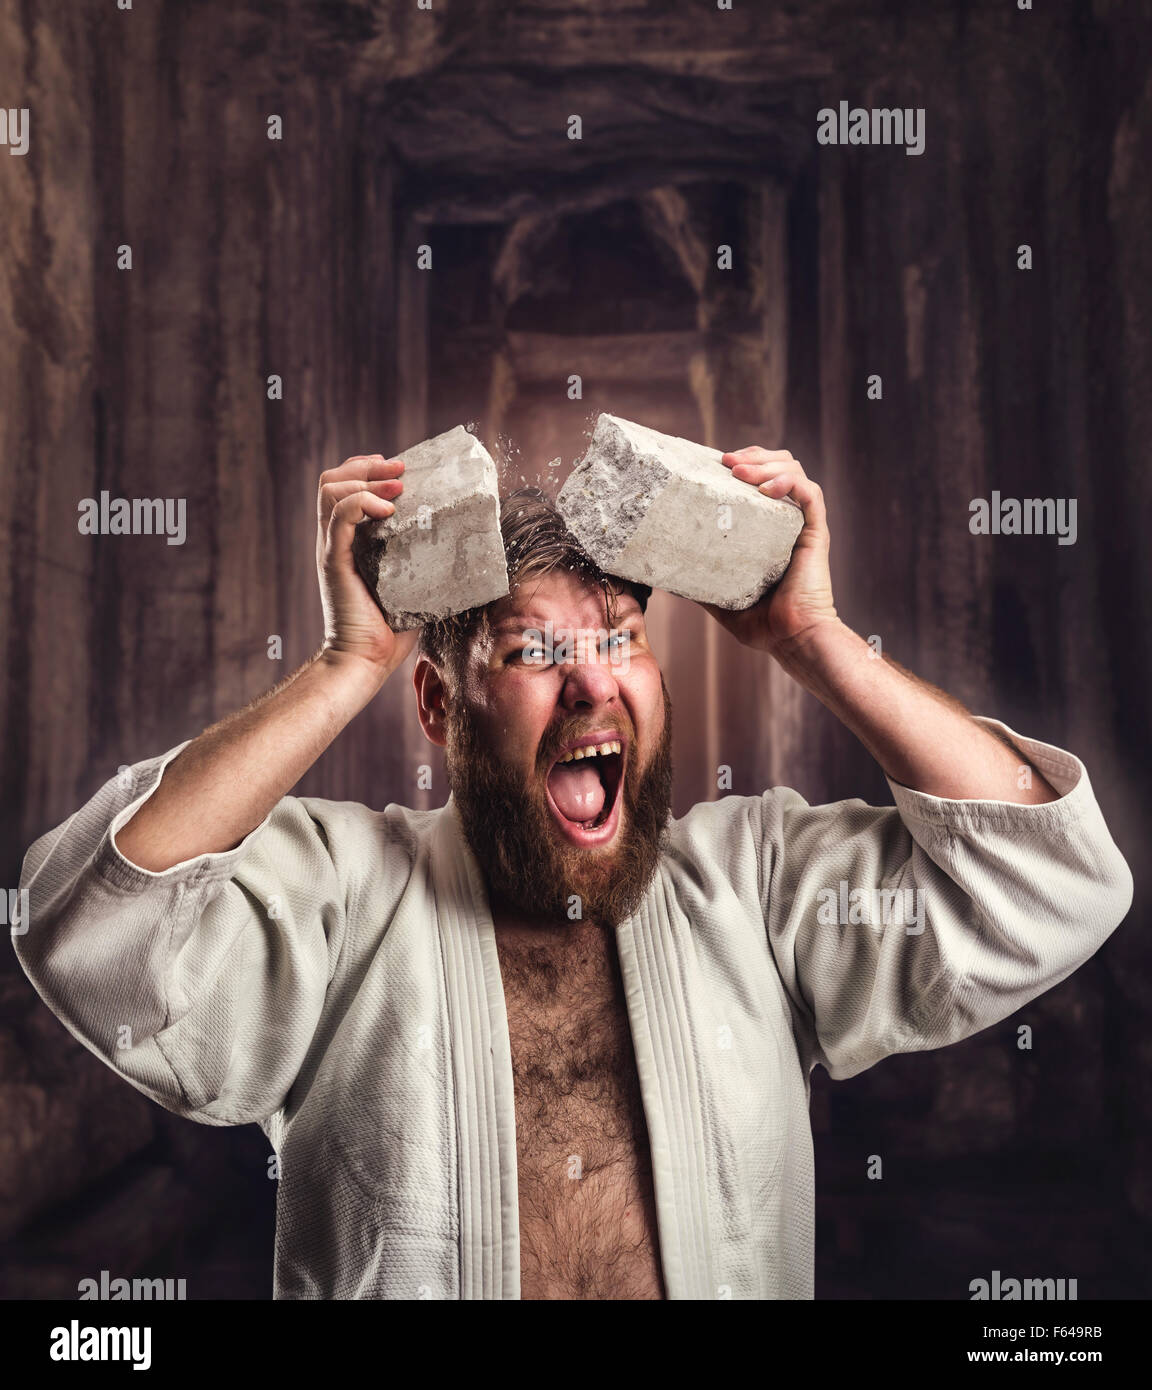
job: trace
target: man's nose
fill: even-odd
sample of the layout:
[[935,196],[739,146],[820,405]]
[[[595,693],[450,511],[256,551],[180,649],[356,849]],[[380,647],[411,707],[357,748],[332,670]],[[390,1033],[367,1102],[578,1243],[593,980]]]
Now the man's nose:
[[563,665],[564,683],[561,695],[561,702],[567,709],[585,709],[607,704],[619,697],[619,688],[614,668],[609,662],[599,659],[596,651],[581,653],[581,659],[568,662]]

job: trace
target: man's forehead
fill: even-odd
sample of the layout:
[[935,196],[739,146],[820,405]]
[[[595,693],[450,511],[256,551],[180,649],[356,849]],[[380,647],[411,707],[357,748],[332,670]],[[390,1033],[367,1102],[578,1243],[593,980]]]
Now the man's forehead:
[[[593,611],[601,618],[605,608],[605,598],[602,587],[592,582],[578,584],[583,593],[573,593],[572,589],[548,586],[546,592],[544,583],[531,581],[514,589],[488,609],[488,625],[492,633],[538,626],[578,610]],[[616,598],[618,618],[623,619],[643,612],[634,595],[626,588],[622,588]]]

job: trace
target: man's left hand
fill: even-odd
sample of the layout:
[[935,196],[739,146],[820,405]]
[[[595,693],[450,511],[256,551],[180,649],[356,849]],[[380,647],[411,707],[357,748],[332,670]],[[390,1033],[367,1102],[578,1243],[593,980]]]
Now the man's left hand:
[[731,469],[733,476],[773,499],[791,498],[802,508],[805,524],[795,545],[789,566],[781,580],[749,609],[735,611],[708,604],[701,605],[744,645],[773,654],[800,641],[815,628],[827,622],[839,623],[833,599],[829,565],[830,540],[822,489],[808,477],[789,451],[752,446],[722,454],[722,463]]

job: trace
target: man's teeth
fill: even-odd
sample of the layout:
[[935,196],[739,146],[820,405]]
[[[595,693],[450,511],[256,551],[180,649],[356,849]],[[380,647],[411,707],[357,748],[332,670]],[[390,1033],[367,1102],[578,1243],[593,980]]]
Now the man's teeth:
[[619,754],[622,750],[622,745],[620,741],[612,741],[597,745],[591,745],[573,750],[558,759],[558,763],[565,763],[586,758],[592,756],[606,756],[610,754]]

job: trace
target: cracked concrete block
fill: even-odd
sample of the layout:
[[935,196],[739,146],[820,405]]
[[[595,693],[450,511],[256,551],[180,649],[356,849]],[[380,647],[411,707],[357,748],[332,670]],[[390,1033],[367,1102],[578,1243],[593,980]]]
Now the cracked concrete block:
[[589,447],[561,489],[557,502],[565,522],[590,556],[606,573],[730,610],[748,608],[784,573],[803,525],[803,513],[795,501],[770,499],[747,483],[735,478],[721,460],[721,452],[608,414],[600,415]]
[[359,524],[352,543],[356,567],[375,597],[393,631],[403,631],[483,605],[509,593],[505,552],[500,531],[498,481],[495,463],[477,438],[460,425],[453,429],[393,455],[404,460],[403,489],[392,517]]

